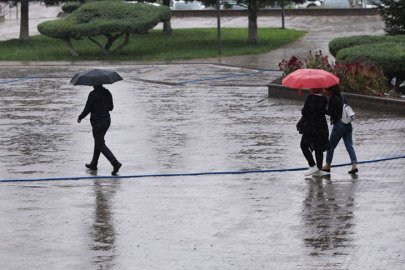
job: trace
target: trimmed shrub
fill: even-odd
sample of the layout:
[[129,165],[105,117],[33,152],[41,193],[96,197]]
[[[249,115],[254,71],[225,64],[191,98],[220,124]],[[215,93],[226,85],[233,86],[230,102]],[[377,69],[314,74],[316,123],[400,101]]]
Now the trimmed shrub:
[[398,82],[401,82],[405,80],[405,42],[403,43],[385,43],[369,44],[356,46],[349,48],[343,49],[338,52],[336,59],[343,62],[355,63],[359,58],[359,57],[364,60],[373,62],[377,67],[382,67],[385,75],[390,82],[393,77],[396,77]]
[[342,37],[333,39],[329,44],[329,52],[335,57],[336,57],[339,51],[346,48],[352,47],[358,45],[373,44],[377,43],[396,42],[405,42],[405,36],[401,35],[397,36],[368,36],[364,35],[362,36],[358,36]]
[[79,8],[83,4],[79,2],[69,2],[67,3],[62,6],[62,10],[66,13],[71,13]]
[[[91,3],[85,4],[73,12],[67,17],[56,20],[44,22],[38,25],[38,31],[42,34],[47,36],[64,40],[73,56],[78,56],[72,45],[70,39],[82,40],[86,37],[93,42],[107,55],[111,53],[110,50],[114,42],[120,37],[125,34],[125,41],[112,52],[117,54],[129,43],[129,34],[142,34],[146,33],[160,22],[169,20],[171,16],[171,9],[165,6],[156,6],[140,3],[126,3],[122,1],[99,1]],[[99,36],[104,36],[108,39],[104,46],[101,44],[100,39],[95,39]]]

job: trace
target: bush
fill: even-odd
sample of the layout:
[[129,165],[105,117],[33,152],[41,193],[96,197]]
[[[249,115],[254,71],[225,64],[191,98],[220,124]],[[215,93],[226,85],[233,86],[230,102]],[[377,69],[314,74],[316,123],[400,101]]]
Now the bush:
[[387,43],[369,44],[356,46],[349,48],[343,49],[338,52],[336,59],[343,62],[355,63],[359,57],[364,60],[373,62],[375,66],[382,67],[385,75],[390,82],[393,77],[396,77],[398,82],[399,83],[405,80],[405,42],[403,43]]
[[317,50],[313,56],[312,51],[309,51],[309,54],[305,60],[304,59],[306,68],[311,69],[320,69],[331,72],[333,70],[333,66],[329,63],[328,56],[325,56],[323,55],[321,50],[318,51]]
[[355,36],[336,38],[332,40],[329,44],[329,52],[335,57],[336,57],[339,51],[346,48],[352,47],[358,45],[373,44],[377,43],[396,42],[405,42],[405,36],[369,36],[363,35],[365,36]]
[[367,94],[376,95],[381,95],[387,91],[387,80],[383,72],[382,68],[378,68],[370,62],[363,61],[362,59],[358,59],[356,62],[352,63],[345,62],[341,63],[337,62],[334,67],[333,73],[340,79],[340,84],[342,88],[346,92],[351,92]]
[[291,73],[297,70],[302,68],[321,69],[331,72],[334,68],[329,64],[328,57],[329,56],[323,56],[322,52],[320,49],[318,52],[317,50],[313,56],[312,51],[309,51],[309,55],[307,57],[304,61],[304,63],[295,56],[294,55],[287,61],[288,60],[283,60],[279,63],[279,67],[283,72],[283,76],[286,76]]
[[82,4],[83,3],[77,2],[69,2],[67,3],[62,6],[62,10],[66,13],[71,13],[79,8]]
[[303,67],[303,63],[295,56],[294,55],[290,58],[291,59],[287,61],[283,59],[282,62],[280,62],[278,66],[279,66],[280,70],[284,71],[283,72],[283,76],[286,76],[291,73],[298,69],[300,69]]
[[[75,39],[80,40],[86,37],[97,45],[106,55],[110,54],[110,50],[114,42],[121,36],[125,34],[126,40],[112,52],[118,54],[129,41],[129,35],[135,33],[142,34],[146,33],[160,22],[169,20],[171,16],[171,12],[169,8],[165,6],[156,6],[139,3],[134,4],[121,1],[113,1],[99,1],[91,3],[86,3],[66,17],[61,19],[44,22],[38,25],[38,29],[40,33],[47,36],[64,40],[73,56],[78,56],[69,39]],[[104,46],[92,37],[104,36],[108,39]]]
[[334,64],[330,64],[328,60],[328,56],[323,56],[321,51],[316,51],[314,56],[310,50],[309,55],[308,55],[303,64],[298,58],[293,55],[289,61],[283,60],[279,65],[281,71],[282,69],[284,77],[285,76],[298,69],[305,68],[322,69],[330,72],[334,74],[339,78],[342,89],[346,92],[352,92],[376,95],[381,95],[387,91],[387,80],[381,67],[376,67],[373,63],[364,61],[364,60],[357,58],[353,63],[345,62],[338,62]]

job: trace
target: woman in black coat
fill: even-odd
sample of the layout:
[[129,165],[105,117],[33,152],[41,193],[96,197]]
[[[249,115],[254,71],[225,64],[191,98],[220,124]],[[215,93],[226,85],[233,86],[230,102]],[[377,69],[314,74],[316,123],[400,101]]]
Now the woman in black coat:
[[[306,122],[301,141],[301,148],[304,155],[307,160],[310,167],[308,171],[304,174],[307,176],[315,174],[322,170],[323,156],[323,152],[327,150],[329,146],[329,132],[326,118],[327,100],[322,94],[323,90],[319,88],[317,89],[311,89],[310,94],[306,100],[302,112],[302,116],[305,118]],[[312,151],[315,151],[316,163],[313,157]]]

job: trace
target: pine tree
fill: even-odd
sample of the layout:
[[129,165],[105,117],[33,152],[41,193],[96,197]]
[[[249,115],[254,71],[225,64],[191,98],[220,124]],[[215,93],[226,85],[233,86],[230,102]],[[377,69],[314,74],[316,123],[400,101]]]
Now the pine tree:
[[380,15],[383,19],[385,23],[385,30],[388,35],[405,35],[405,0],[381,0],[381,4],[377,4],[377,10]]

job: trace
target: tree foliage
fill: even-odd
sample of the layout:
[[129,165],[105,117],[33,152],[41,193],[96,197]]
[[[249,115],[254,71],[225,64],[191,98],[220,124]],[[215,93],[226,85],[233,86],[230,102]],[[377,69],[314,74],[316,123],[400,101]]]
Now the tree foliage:
[[[127,3],[119,1],[98,1],[84,4],[79,8],[66,17],[58,20],[44,22],[38,25],[38,31],[42,34],[47,36],[64,40],[73,56],[78,56],[69,39],[74,39],[79,40],[87,38],[93,42],[107,55],[112,53],[117,54],[129,43],[129,34],[144,34],[154,27],[160,22],[169,20],[171,16],[171,10],[164,6],[156,6],[139,3]],[[112,45],[116,40],[125,34],[125,41],[111,52]],[[107,42],[103,45],[99,42],[98,36],[103,36],[107,38]]]
[[388,35],[405,35],[405,0],[381,0],[381,4],[376,4],[378,13],[382,16],[386,26],[385,30]]

